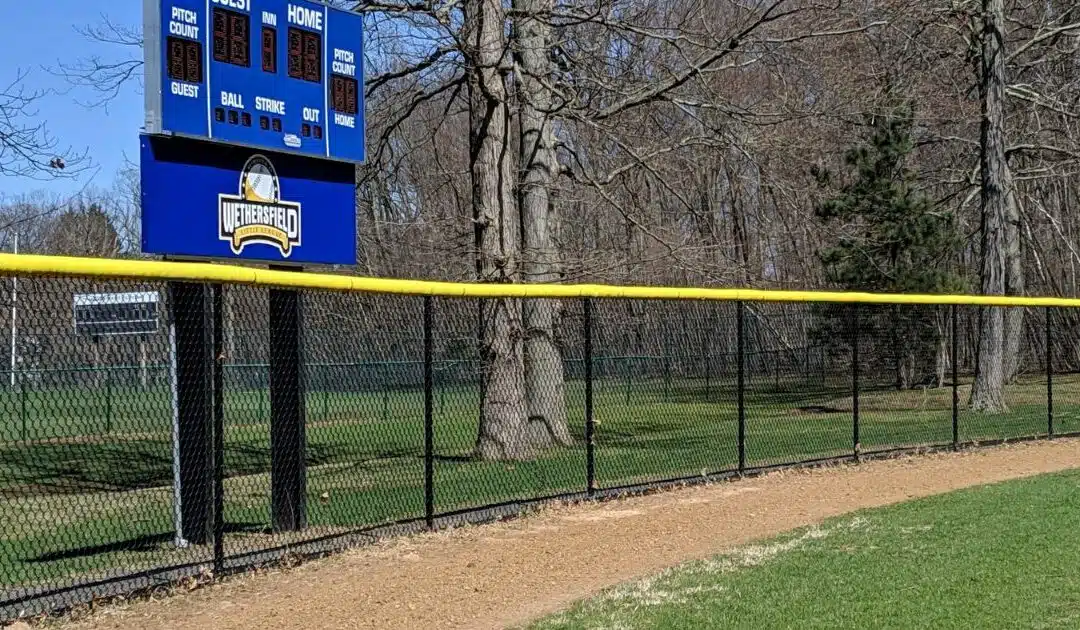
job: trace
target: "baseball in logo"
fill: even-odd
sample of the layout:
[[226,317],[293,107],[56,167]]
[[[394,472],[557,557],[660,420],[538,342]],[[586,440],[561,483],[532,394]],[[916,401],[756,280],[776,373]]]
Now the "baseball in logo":
[[259,243],[276,247],[283,257],[289,257],[294,247],[299,246],[301,241],[301,204],[281,200],[280,182],[274,167],[268,158],[257,154],[249,158],[241,171],[238,194],[219,194],[219,239],[229,242],[233,253],[239,255],[248,244]]

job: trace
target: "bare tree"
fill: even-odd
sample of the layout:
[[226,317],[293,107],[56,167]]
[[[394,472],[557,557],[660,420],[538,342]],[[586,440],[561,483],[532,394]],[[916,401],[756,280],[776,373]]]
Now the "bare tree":
[[[857,223],[827,230],[809,212],[821,194],[809,174],[811,166],[836,164],[861,134],[866,114],[880,113],[892,94],[916,103],[911,166],[918,174],[917,187],[956,219],[966,243],[949,262],[968,289],[1017,295],[1029,290],[1069,294],[1080,291],[1080,220],[1072,210],[1080,201],[1072,182],[1080,171],[1080,66],[1076,62],[1079,9],[1065,0],[1034,3],[1000,0],[983,12],[979,0],[872,0],[860,3],[823,3],[812,0],[495,0],[444,1],[380,0],[350,3],[366,15],[368,162],[358,173],[359,272],[373,275],[501,282],[567,281],[801,288],[826,286],[816,252],[860,227]],[[575,333],[562,323],[557,302],[486,302],[476,331],[486,391],[476,451],[483,457],[518,458],[569,439],[558,340]],[[1014,311],[963,324],[972,335],[951,360],[980,375],[971,400],[974,408],[999,409],[1002,388],[1030,361],[1033,322]],[[68,68],[72,80],[106,98],[117,86],[134,85],[140,61],[123,52],[142,43],[139,32],[106,25],[86,34],[114,46],[118,54]],[[669,335],[661,311],[628,306],[615,321],[645,338]],[[807,321],[772,321],[760,318],[788,348],[806,340]],[[361,306],[344,301],[334,306],[341,321],[362,322]],[[944,374],[947,347],[939,346],[933,369]],[[115,221],[125,243],[138,236]],[[721,348],[726,341],[716,332],[708,347]],[[1069,338],[1080,357],[1080,331]],[[988,380],[1000,363],[1000,386]]]
[[[522,229],[522,275],[526,282],[551,283],[559,281],[558,252],[552,239],[557,209],[551,192],[559,170],[553,126],[551,85],[553,77],[551,66],[552,29],[550,23],[554,0],[516,0],[513,6],[517,16],[515,23],[515,74],[518,91],[521,167],[519,194]],[[525,352],[524,363],[529,422],[541,424],[534,429],[544,429],[534,441],[565,445],[572,442],[567,426],[563,361],[555,336],[554,324],[556,305],[552,300],[528,300],[524,305]]]
[[73,178],[86,171],[91,165],[86,151],[79,152],[69,147],[62,147],[60,141],[49,132],[46,122],[39,119],[37,106],[48,93],[28,89],[25,84],[27,73],[21,72],[11,83],[0,89],[0,176],[40,179]]
[[132,84],[142,85],[143,61],[142,57],[143,37],[140,29],[114,22],[104,14],[98,24],[75,26],[76,30],[87,40],[108,49],[110,55],[104,56],[96,54],[66,63],[60,62],[51,72],[66,79],[72,86],[86,91],[93,96],[82,104],[88,107],[106,107],[120,94]]
[[[484,282],[512,283],[520,280],[520,224],[513,192],[514,165],[509,136],[510,114],[504,72],[506,50],[505,13],[501,0],[478,0],[464,4],[463,12],[463,39],[466,45],[468,86],[470,102],[470,167],[472,179],[472,204],[476,243],[478,278]],[[477,452],[483,459],[522,459],[529,455],[527,411],[525,387],[521,301],[516,299],[494,299],[481,302],[480,334],[484,371],[480,430],[477,441]]]

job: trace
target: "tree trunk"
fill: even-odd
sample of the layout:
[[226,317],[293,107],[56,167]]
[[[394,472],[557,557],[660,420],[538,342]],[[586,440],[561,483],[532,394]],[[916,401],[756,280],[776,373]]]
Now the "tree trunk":
[[[470,109],[470,162],[473,216],[477,232],[479,281],[510,283],[518,280],[520,230],[512,190],[512,167],[508,139],[509,120],[506,90],[500,67],[505,49],[505,13],[500,0],[477,0],[463,3],[463,28],[467,50]],[[524,381],[521,302],[514,299],[492,299],[482,301],[481,347],[484,387],[476,452],[482,459],[517,460],[530,456],[526,436],[527,416]]]
[[[1021,248],[1021,238],[1019,204],[1009,168],[1007,163],[1005,167],[1006,185],[1006,229],[1005,233],[1006,259],[1006,268],[1005,291],[1007,295],[1023,295],[1025,291],[1025,281]],[[1025,308],[1009,308],[1005,315],[1005,381],[1010,384],[1018,377],[1020,369],[1020,351],[1023,334]]]
[[[552,237],[554,207],[550,192],[558,170],[554,134],[549,116],[552,100],[549,85],[551,71],[548,53],[550,46],[550,14],[554,0],[514,0],[514,7],[518,14],[515,31],[516,74],[519,103],[521,185],[519,191],[522,228],[522,271],[526,282],[545,283],[556,282],[559,278],[559,261]],[[530,442],[536,447],[571,444],[567,424],[563,359],[554,334],[554,318],[557,304],[552,300],[527,300],[523,309],[525,333],[524,364]]]
[[[983,0],[982,54],[980,92],[982,103],[981,142],[981,292],[988,295],[1000,295],[1006,292],[1008,244],[1007,226],[1011,183],[1006,157],[1005,134],[1005,111],[1004,0]],[[975,411],[998,413],[1007,411],[1004,394],[1007,367],[1005,357],[1008,347],[1006,343],[1006,314],[1003,308],[983,308],[981,312],[975,380],[971,391],[970,408]]]

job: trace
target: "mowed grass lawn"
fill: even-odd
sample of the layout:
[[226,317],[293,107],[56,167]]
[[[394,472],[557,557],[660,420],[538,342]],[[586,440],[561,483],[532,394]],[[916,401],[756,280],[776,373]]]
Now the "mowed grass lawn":
[[[18,585],[64,584],[69,579],[207,559],[206,547],[173,548],[171,411],[165,391],[79,390],[0,397],[0,599]],[[309,534],[328,533],[423,516],[423,398],[419,391],[345,393],[308,393],[307,465]],[[737,411],[730,383],[609,380],[596,383],[597,483],[609,487],[732,469],[737,463]],[[570,381],[566,396],[575,445],[550,451],[535,460],[512,464],[474,461],[471,456],[477,433],[479,392],[475,387],[442,388],[435,396],[435,500],[438,513],[586,489],[583,384]],[[804,382],[750,382],[747,397],[747,464],[757,466],[852,453],[851,397],[840,380],[832,390]],[[264,391],[230,391],[226,400],[225,507],[229,552],[281,545],[286,538],[265,534],[270,521],[269,405]],[[952,439],[950,390],[898,392],[883,389],[860,396],[862,450],[945,443]],[[961,440],[1015,438],[1046,432],[1045,383],[1034,381],[1016,385],[1009,391],[1010,413],[996,416],[960,415]],[[1055,381],[1057,429],[1062,432],[1080,429],[1080,378]]]
[[596,628],[649,629],[704,628],[1080,628],[1080,546],[1075,543],[1080,530],[1080,470],[964,490],[837,518],[705,561],[688,564],[648,579],[617,587],[566,612],[533,624],[533,630]]

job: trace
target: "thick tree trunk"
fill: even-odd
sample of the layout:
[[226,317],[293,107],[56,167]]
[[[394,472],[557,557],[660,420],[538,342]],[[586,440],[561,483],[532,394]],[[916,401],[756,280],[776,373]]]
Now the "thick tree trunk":
[[[559,278],[559,262],[552,236],[554,206],[550,192],[558,170],[554,138],[549,111],[551,107],[549,50],[550,46],[550,26],[548,22],[554,0],[515,0],[513,5],[519,16],[515,29],[516,83],[519,99],[521,185],[519,191],[522,228],[522,273],[527,282],[541,283],[556,282]],[[530,440],[535,447],[571,444],[567,424],[563,359],[554,334],[556,304],[553,300],[527,300],[523,309],[525,333],[525,378]]]
[[[982,229],[981,254],[981,292],[990,295],[1003,295],[1007,290],[1008,222],[1011,183],[1006,159],[1005,112],[1004,0],[983,0],[982,60],[980,89],[982,102],[981,147],[981,225]],[[1007,378],[1006,352],[1011,345],[1006,343],[1006,314],[1003,308],[984,308],[981,313],[975,380],[971,393],[970,406],[972,410],[991,413],[1007,411],[1003,388]]]
[[[463,4],[465,38],[467,49],[470,104],[470,160],[473,214],[477,232],[479,281],[507,283],[518,280],[520,228],[512,190],[512,156],[509,151],[508,134],[509,117],[505,84],[500,67],[505,51],[505,13],[500,0],[476,0]],[[484,370],[484,382],[480,424],[476,452],[483,459],[518,460],[530,456],[526,434],[527,416],[524,380],[521,302],[513,299],[484,300],[481,307],[481,351]]]
[[[1007,295],[1023,295],[1025,291],[1025,282],[1022,255],[1019,204],[1009,168],[1006,163],[1005,169],[1007,198],[1006,209],[1006,278],[1005,290]],[[1020,349],[1024,331],[1024,308],[1014,308],[1006,310],[1005,319],[1005,377],[1007,384],[1012,382],[1019,376],[1020,362]]]

